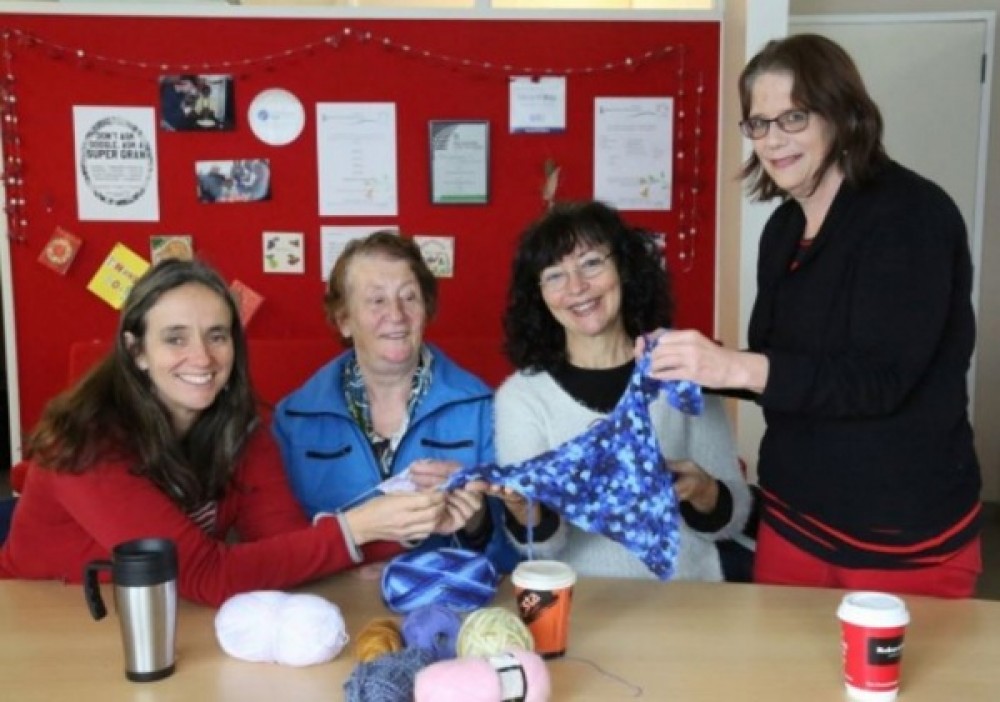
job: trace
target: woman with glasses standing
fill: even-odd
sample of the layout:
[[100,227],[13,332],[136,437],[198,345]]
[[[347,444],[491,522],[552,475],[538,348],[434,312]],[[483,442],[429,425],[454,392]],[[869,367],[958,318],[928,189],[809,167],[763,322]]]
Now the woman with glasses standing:
[[[499,463],[506,464],[531,458],[582,434],[592,423],[611,412],[625,391],[634,367],[633,347],[638,334],[671,323],[672,301],[662,255],[650,234],[626,225],[615,210],[599,202],[556,205],[523,233],[514,260],[505,318],[505,352],[517,370],[496,393],[496,450]],[[714,541],[738,535],[746,520],[751,501],[748,488],[740,473],[731,433],[719,398],[707,396],[703,415],[692,418],[668,406],[661,397],[652,405],[652,415],[669,470],[673,472],[682,515],[680,551],[675,578],[720,581],[723,575]],[[506,496],[506,525],[515,542],[527,551],[527,524],[531,523],[533,556],[557,557],[587,576],[650,578],[654,575],[629,550],[604,536],[583,532],[542,506],[529,506],[515,494]]]
[[748,63],[740,77],[741,129],[755,149],[741,172],[758,200],[783,199],[766,225],[759,245],[758,292],[749,327],[749,351],[723,349],[694,331],[667,332],[658,338],[652,357],[655,377],[744,391],[763,408],[767,427],[759,453],[759,478],[764,500],[754,575],[759,582],[889,591],[951,597],[973,596],[980,567],[980,474],[967,412],[966,376],[976,338],[971,300],[972,268],[965,226],[956,206],[940,187],[889,159],[881,143],[883,121],[850,57],[837,44],[817,35],[801,35],[771,42]]

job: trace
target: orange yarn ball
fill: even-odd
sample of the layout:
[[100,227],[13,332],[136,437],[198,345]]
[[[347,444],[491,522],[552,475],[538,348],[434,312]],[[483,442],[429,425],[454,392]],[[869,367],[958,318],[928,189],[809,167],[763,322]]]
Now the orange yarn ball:
[[379,618],[371,621],[359,632],[355,640],[355,652],[359,662],[369,662],[389,653],[400,651],[403,647],[403,641],[400,627],[396,620],[391,618]]

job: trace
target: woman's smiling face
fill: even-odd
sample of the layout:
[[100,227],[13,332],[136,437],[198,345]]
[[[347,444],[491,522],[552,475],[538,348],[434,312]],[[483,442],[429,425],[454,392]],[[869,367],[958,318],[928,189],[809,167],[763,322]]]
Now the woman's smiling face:
[[155,395],[164,403],[179,434],[186,432],[204,410],[211,406],[228,381],[233,368],[235,352],[232,334],[233,320],[226,302],[214,291],[198,283],[188,283],[165,292],[146,313],[144,337],[140,340],[129,337],[128,344],[136,345],[135,360],[137,367],[148,375]]
[[[816,175],[832,147],[833,137],[829,123],[820,115],[810,112],[808,116],[809,122],[804,130],[794,133],[786,133],[775,123],[771,123],[765,136],[752,141],[754,151],[766,172],[780,189],[799,201],[809,197],[814,190]],[[786,112],[804,108],[792,102],[793,77],[787,72],[764,72],[753,82],[751,107],[748,118],[773,119]]]

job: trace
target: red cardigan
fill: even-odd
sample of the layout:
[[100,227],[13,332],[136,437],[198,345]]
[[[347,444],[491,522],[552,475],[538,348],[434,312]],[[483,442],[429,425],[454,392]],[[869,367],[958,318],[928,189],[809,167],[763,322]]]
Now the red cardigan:
[[[0,551],[0,578],[55,579],[76,583],[82,580],[85,563],[95,559],[109,559],[112,546],[136,538],[163,537],[177,543],[180,596],[199,603],[217,606],[234,594],[258,589],[283,589],[354,566],[338,519],[322,519],[312,527],[289,489],[277,447],[263,424],[250,440],[234,478],[218,506],[215,532],[205,533],[149,480],[131,474],[125,461],[102,462],[80,475],[61,473],[31,465],[8,538]],[[402,551],[397,543],[380,542],[364,547],[365,561],[383,559]],[[232,528],[240,535],[239,543],[227,543],[226,536]]]

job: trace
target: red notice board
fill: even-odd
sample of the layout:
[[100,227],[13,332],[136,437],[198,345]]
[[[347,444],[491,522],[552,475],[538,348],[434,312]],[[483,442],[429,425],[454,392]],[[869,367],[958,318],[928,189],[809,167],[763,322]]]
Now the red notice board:
[[[663,234],[677,299],[677,325],[714,330],[720,25],[717,21],[445,20],[213,18],[73,16],[0,14],[5,40],[5,102],[4,145],[11,230],[11,253],[16,329],[22,428],[35,424],[46,401],[65,386],[70,344],[113,335],[118,313],[85,289],[111,248],[119,241],[148,259],[151,236],[189,234],[196,254],[216,266],[229,281],[238,279],[265,298],[247,330],[252,339],[323,338],[329,334],[321,309],[320,226],[392,223],[405,233],[455,237],[454,277],[442,279],[440,309],[427,334],[447,351],[450,340],[480,349],[474,358],[459,358],[494,384],[508,371],[500,353],[502,316],[513,246],[523,226],[543,212],[544,167],[550,159],[562,168],[557,200],[592,197],[594,102],[595,97],[667,96],[674,99],[672,209],[627,212],[628,221]],[[207,133],[156,131],[159,222],[79,221],[77,208],[73,124],[73,106],[152,107],[159,113],[158,77],[173,73],[227,73],[232,75],[235,128]],[[318,206],[316,107],[317,102],[395,102],[398,170],[398,217],[320,217]],[[486,205],[436,205],[431,203],[428,128],[432,120],[489,121],[489,194]],[[509,134],[509,79],[515,75],[567,75],[567,129],[559,134]],[[228,204],[201,203],[196,194],[195,161],[267,158],[271,172],[271,199]],[[252,99],[267,88],[282,88],[296,95],[305,107],[305,131],[291,144],[270,147],[253,136],[245,118]],[[262,265],[262,232],[303,232],[305,274],[265,274]],[[83,242],[65,276],[37,262],[56,228],[70,232]]]

